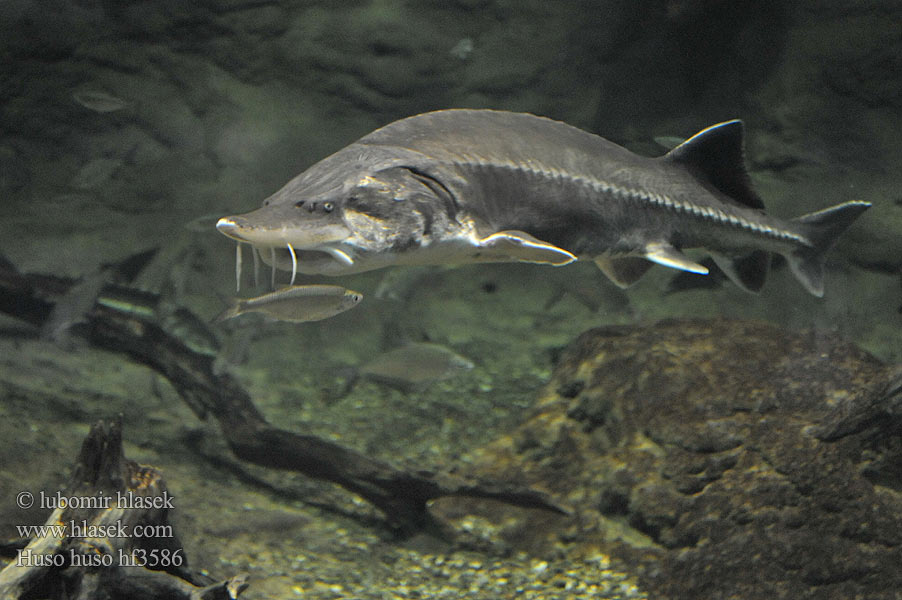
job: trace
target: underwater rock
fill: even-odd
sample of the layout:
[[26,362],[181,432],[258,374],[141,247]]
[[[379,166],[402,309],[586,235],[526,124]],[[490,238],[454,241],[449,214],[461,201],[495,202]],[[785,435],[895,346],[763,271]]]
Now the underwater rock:
[[[576,510],[576,533],[561,534],[559,522],[551,535],[567,543],[599,544],[639,576],[640,585],[656,598],[892,598],[902,584],[902,424],[902,368],[885,366],[864,351],[827,333],[786,331],[764,323],[720,320],[712,321],[670,321],[643,328],[614,327],[593,329],[580,336],[565,352],[532,415],[520,428],[477,453],[478,468],[498,481],[526,471],[530,488],[547,490]],[[516,528],[520,544],[533,543],[551,530],[536,526]]]

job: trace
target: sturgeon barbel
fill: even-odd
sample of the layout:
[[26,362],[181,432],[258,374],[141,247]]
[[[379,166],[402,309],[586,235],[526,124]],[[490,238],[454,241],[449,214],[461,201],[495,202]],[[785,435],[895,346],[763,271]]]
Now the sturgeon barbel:
[[705,275],[709,270],[681,251],[691,248],[704,248],[736,285],[756,293],[764,284],[772,252],[785,256],[796,278],[815,296],[823,295],[824,255],[838,237],[871,203],[855,200],[786,221],[767,215],[744,166],[743,125],[738,119],[710,126],[657,159],[639,156],[607,140],[558,121],[527,114],[488,110],[451,109],[416,115],[382,127],[308,168],[263,202],[263,206],[251,213],[219,219],[216,229],[239,242],[252,245],[259,257],[274,268],[309,274],[342,275],[394,265],[454,264],[515,261],[556,265],[592,259],[613,282],[624,288],[639,279],[653,263]]

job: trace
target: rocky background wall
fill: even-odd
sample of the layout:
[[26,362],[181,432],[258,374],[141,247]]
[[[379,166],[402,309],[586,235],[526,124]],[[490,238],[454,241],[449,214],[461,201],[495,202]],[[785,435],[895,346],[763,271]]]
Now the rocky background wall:
[[[661,151],[650,142],[654,135],[686,136],[718,120],[740,117],[748,121],[751,164],[763,176],[812,179],[839,170],[847,184],[826,197],[792,197],[790,213],[854,196],[878,203],[866,225],[890,245],[882,251],[857,246],[855,259],[898,267],[898,206],[892,178],[900,156],[900,106],[902,102],[900,12],[897,2],[767,1],[667,0],[639,3],[616,0],[544,2],[494,0],[325,2],[165,1],[121,2],[7,0],[0,8],[1,101],[0,186],[5,222],[42,216],[24,242],[3,250],[31,264],[44,264],[31,244],[72,227],[93,243],[78,253],[85,261],[120,251],[123,235],[134,244],[153,242],[176,223],[210,212],[249,207],[316,159],[380,125],[408,114],[439,108],[467,106],[529,111],[561,119],[649,153]],[[122,102],[85,106],[74,99],[104,93]],[[89,237],[101,228],[121,235]],[[56,262],[56,269],[78,269]]]

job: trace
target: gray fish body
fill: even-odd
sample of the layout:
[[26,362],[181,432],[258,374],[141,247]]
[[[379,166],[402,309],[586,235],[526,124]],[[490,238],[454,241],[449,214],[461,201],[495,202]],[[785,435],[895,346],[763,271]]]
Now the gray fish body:
[[427,343],[412,343],[377,356],[359,368],[359,374],[365,378],[406,390],[424,389],[434,382],[449,378],[473,368],[474,364],[470,360],[439,344]]
[[681,253],[682,248],[706,248],[731,279],[752,292],[763,286],[771,251],[785,255],[798,279],[814,294],[822,294],[823,254],[869,203],[850,202],[787,222],[766,215],[743,166],[741,122],[731,121],[706,129],[660,158],[640,157],[609,141],[560,122],[527,114],[482,110],[444,110],[402,119],[375,131],[309,168],[264,202],[264,207],[249,214],[223,218],[216,226],[226,235],[255,246],[263,259],[278,268],[337,275],[397,264],[447,264],[516,261],[561,265],[579,259],[595,261],[612,280],[624,287],[638,279],[652,262],[703,274],[708,270]]
[[307,322],[321,320],[332,317],[357,305],[362,298],[361,294],[339,286],[327,285],[305,285],[288,287],[250,299],[237,299],[232,306],[217,317],[215,321],[221,321],[250,312],[257,312],[278,320],[292,322]]
[[124,100],[100,90],[83,90],[73,94],[73,99],[82,106],[98,113],[107,113],[117,111],[127,107],[128,103]]
[[[419,152],[408,157],[413,166],[441,181],[458,200],[458,213],[474,217],[481,234],[504,230],[522,231],[566,250],[580,258],[594,259],[597,255],[637,253],[648,239],[670,239],[681,234],[684,247],[706,246],[719,236],[709,234],[711,219],[674,209],[657,209],[656,195],[675,206],[691,205],[715,208],[727,214],[736,214],[751,222],[771,221],[767,217],[734,204],[728,206],[718,194],[701,186],[685,169],[658,159],[641,157],[605,139],[559,122],[517,113],[478,111],[437,112],[402,121],[366,136],[361,142],[374,145],[392,144],[405,139],[407,148]],[[429,132],[428,136],[418,134],[423,128]]]

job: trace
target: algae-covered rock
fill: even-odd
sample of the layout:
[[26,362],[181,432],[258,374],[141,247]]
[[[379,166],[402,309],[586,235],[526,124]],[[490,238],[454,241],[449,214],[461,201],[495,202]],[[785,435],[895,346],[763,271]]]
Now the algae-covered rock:
[[575,509],[574,526],[564,536],[537,525],[518,529],[519,543],[555,534],[558,542],[594,544],[606,538],[606,549],[640,575],[640,585],[656,598],[891,598],[902,582],[902,471],[900,371],[832,336],[813,332],[791,333],[763,323],[720,321],[672,321],[645,328],[597,328],[582,334],[564,353],[533,414],[518,430],[479,452],[477,463],[495,477],[525,477],[530,487],[543,488]]

